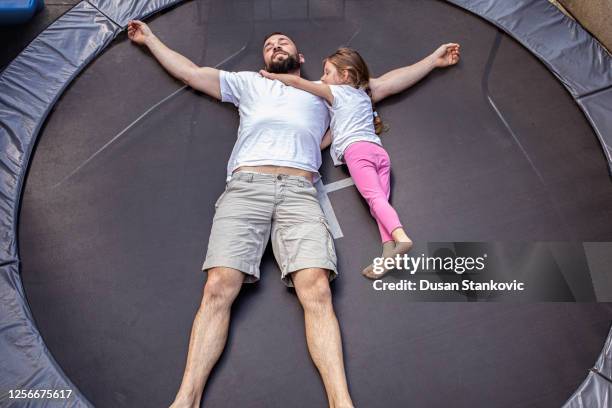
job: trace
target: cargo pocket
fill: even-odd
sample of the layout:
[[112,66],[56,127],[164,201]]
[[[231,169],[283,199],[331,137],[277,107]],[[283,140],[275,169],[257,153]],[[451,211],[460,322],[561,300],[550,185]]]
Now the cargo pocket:
[[337,266],[337,259],[334,245],[334,241],[332,232],[330,227],[325,217],[320,217],[319,220],[324,225],[327,232],[326,244],[329,261],[335,266]]

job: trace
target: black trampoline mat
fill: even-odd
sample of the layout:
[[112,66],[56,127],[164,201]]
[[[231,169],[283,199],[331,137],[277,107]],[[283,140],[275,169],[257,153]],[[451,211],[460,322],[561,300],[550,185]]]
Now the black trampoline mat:
[[[146,52],[130,44],[124,33],[74,81],[49,117],[34,152],[21,204],[19,237],[22,277],[29,303],[44,340],[64,371],[94,405],[101,407],[149,407],[169,405],[178,389],[184,365],[191,323],[198,306],[205,277],[201,270],[217,197],[223,191],[227,161],[237,134],[238,116],[234,107],[188,90],[163,104],[65,181],[61,181],[153,105],[180,87]],[[436,72],[410,90],[379,104],[379,111],[389,130],[382,138],[393,164],[393,202],[420,252],[432,241],[612,241],[612,190],[606,163],[595,134],[565,89],[547,69],[517,43],[477,17],[440,1],[384,1],[311,2],[306,6],[240,1],[192,1],[153,18],[150,26],[166,44],[201,65],[216,65],[252,39],[247,50],[226,68],[232,70],[255,70],[261,68],[261,40],[270,31],[287,31],[306,56],[305,77],[319,78],[322,58],[347,41],[362,53],[374,75],[418,60],[446,41],[462,44],[462,62],[456,67]],[[602,348],[612,316],[612,305],[555,303],[528,304],[418,303],[409,293],[376,293],[359,272],[379,251],[378,232],[366,206],[353,186],[328,194],[345,237],[335,240],[341,276],[332,286],[343,337],[347,371],[353,398],[358,407],[473,407],[559,407],[580,384]],[[293,292],[284,287],[269,249],[262,260],[262,281],[245,287],[234,306],[229,343],[207,387],[203,404],[212,407],[314,407],[326,404],[324,390],[306,349],[301,309]],[[346,168],[334,168],[327,150],[321,170],[325,184],[348,177]],[[487,101],[486,88],[513,132],[509,132]]]

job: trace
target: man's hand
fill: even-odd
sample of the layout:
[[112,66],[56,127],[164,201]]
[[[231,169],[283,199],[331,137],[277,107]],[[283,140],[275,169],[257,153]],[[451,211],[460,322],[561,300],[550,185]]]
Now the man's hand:
[[154,35],[148,26],[148,25],[141,21],[137,20],[133,20],[128,23],[128,38],[133,42],[140,45],[144,45],[148,39],[154,38]]
[[455,43],[450,43],[442,45],[430,55],[432,59],[435,67],[445,67],[449,66],[454,65],[459,62],[460,58],[460,45]]

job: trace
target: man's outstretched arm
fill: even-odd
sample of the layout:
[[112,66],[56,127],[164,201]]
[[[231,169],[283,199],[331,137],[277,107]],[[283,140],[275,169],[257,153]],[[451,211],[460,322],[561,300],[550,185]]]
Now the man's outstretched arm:
[[430,55],[415,64],[390,71],[380,77],[370,79],[370,86],[373,101],[377,102],[391,95],[402,92],[416,83],[426,76],[435,68],[445,67],[454,65],[460,60],[460,44],[450,43],[441,46]]
[[162,66],[173,76],[193,88],[220,100],[221,98],[219,72],[217,69],[206,67],[199,67],[187,58],[169,48],[165,45],[156,37],[145,23],[137,20],[129,21],[128,28],[128,38],[136,44],[143,45],[147,47]]

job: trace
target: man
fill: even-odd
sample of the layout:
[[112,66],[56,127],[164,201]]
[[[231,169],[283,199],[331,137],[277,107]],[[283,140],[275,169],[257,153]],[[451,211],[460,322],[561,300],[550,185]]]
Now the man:
[[[324,383],[330,407],[353,407],[345,375],[339,326],[333,309],[329,281],[337,275],[334,245],[312,183],[317,178],[321,160],[320,144],[329,123],[328,112],[323,100],[313,95],[264,78],[253,72],[233,73],[196,65],[183,56],[169,49],[141,21],[131,21],[128,27],[128,36],[134,43],[144,45],[170,74],[192,87],[222,101],[234,103],[240,110],[240,124],[237,141],[230,157],[226,189],[215,205],[216,210],[203,269],[208,272],[201,305],[194,319],[184,375],[172,407],[199,407],[204,386],[226,343],[232,304],[244,282],[253,282],[259,280],[259,262],[271,234],[274,253],[281,270],[281,279],[289,286],[294,286],[304,314],[308,349]],[[458,60],[458,47],[450,43],[419,63],[391,72],[371,81],[371,89],[375,102],[411,86],[437,66],[450,65]],[[291,39],[283,33],[273,33],[265,39],[263,49],[264,63],[268,71],[298,75],[304,59]]]

